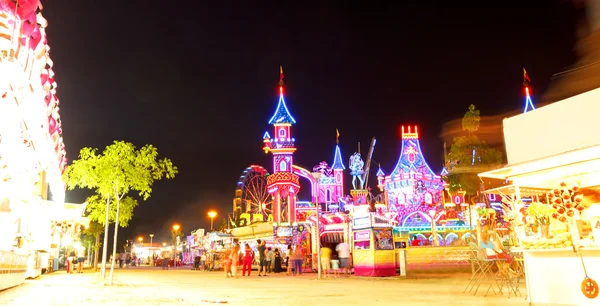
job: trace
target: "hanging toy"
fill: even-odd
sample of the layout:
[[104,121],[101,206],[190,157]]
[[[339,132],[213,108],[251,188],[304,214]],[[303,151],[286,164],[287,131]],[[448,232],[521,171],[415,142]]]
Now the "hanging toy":
[[579,255],[581,260],[585,276],[584,280],[581,283],[581,290],[584,295],[585,296],[590,299],[592,299],[596,298],[599,294],[599,287],[597,282],[589,277],[587,273],[581,252],[579,251]]

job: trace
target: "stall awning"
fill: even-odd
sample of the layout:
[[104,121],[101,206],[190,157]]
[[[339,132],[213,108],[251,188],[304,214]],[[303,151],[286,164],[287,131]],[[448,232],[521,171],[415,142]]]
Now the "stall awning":
[[324,243],[339,243],[343,242],[343,232],[325,232],[321,234],[321,242]]
[[531,187],[521,186],[517,186],[510,184],[512,185],[507,185],[495,188],[490,189],[483,191],[487,194],[497,194],[512,195],[517,193],[517,188],[520,195],[525,196],[542,195],[547,193],[551,189],[545,188]]

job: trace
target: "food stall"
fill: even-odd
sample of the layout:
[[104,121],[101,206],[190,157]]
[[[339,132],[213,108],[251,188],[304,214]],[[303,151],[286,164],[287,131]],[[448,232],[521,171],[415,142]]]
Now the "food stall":
[[[508,163],[506,167],[479,174],[488,193],[502,195],[507,215],[511,218],[519,246],[511,251],[523,254],[529,305],[600,305],[597,283],[600,279],[600,237],[594,234],[593,227],[600,214],[600,139],[595,132],[600,130],[600,121],[597,116],[599,110],[600,88],[504,120],[504,134]],[[536,234],[530,225],[539,225]],[[532,206],[545,209],[528,209]]]
[[352,256],[355,276],[396,276],[396,253],[393,240],[392,227],[386,220],[379,220],[375,214],[368,213],[363,215],[356,215],[353,220],[353,231]]

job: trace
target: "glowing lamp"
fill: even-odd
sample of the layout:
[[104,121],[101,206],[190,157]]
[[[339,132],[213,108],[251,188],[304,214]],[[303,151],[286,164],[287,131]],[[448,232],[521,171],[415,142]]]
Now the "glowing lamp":
[[176,224],[174,226],[173,224],[173,228],[176,232],[177,231],[180,229],[180,225]]

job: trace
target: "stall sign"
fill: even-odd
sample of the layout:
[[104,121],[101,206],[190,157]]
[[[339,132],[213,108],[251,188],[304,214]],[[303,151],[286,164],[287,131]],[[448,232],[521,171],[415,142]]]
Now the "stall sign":
[[355,231],[354,235],[354,239],[355,241],[359,241],[370,240],[370,231],[368,230],[363,230],[361,231]]
[[293,231],[292,227],[277,227],[277,237],[292,237],[293,235]]
[[358,217],[353,219],[353,227],[356,228],[363,228],[370,227],[370,216],[366,216],[362,217]]

